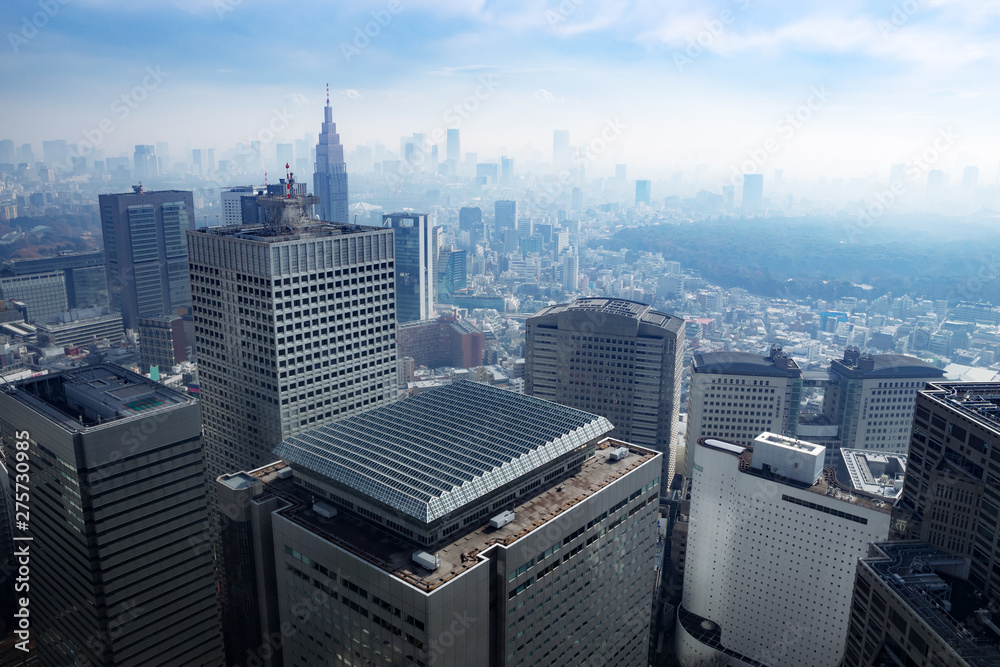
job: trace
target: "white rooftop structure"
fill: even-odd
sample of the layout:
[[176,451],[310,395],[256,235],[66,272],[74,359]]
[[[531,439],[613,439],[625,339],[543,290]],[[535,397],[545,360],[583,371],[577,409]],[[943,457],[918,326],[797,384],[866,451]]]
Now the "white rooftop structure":
[[822,475],[824,459],[826,450],[825,446],[812,443],[765,431],[754,440],[752,467],[790,480],[810,485],[814,484]]

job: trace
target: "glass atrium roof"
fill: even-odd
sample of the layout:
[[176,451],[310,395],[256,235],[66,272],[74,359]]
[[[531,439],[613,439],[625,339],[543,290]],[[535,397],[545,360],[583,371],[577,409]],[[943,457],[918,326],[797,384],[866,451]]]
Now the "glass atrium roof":
[[464,381],[423,392],[419,395],[293,436],[280,444],[273,452],[289,463],[335,480],[363,494],[397,509],[419,521],[429,523],[465,505],[596,438],[611,432],[613,425],[605,418],[532,397],[474,382]]

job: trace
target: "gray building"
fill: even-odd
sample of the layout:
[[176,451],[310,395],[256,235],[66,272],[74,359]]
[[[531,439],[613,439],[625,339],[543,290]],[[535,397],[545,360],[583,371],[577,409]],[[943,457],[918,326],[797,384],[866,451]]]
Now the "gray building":
[[57,317],[68,309],[65,275],[61,270],[42,273],[0,277],[0,299],[21,301],[26,305],[27,313],[25,319],[32,322],[44,322]]
[[32,632],[41,665],[222,665],[222,649],[212,553],[191,548],[208,527],[200,406],[196,400],[116,366],[105,363],[5,385],[0,395],[0,433],[7,463],[23,450],[28,453],[30,518],[27,529],[30,564],[30,615]]
[[403,212],[383,215],[383,225],[393,229],[395,247],[397,320],[401,323],[434,318],[434,306],[437,278],[434,262],[437,252],[437,228],[431,226],[428,214]]
[[168,373],[171,368],[187,360],[187,345],[183,320],[177,316],[164,315],[156,317],[140,318],[138,326],[140,357],[141,368],[148,373],[152,367],[156,366],[161,373]]
[[396,385],[396,347],[395,250],[392,229],[310,222],[302,218],[299,226],[253,226],[189,231],[195,341],[205,419],[206,460],[213,478],[225,472],[254,469],[273,460],[272,449],[287,436],[395,399]]
[[314,194],[320,199],[316,211],[322,221],[349,223],[348,175],[343,150],[335,124],[332,119],[332,111],[328,97],[324,112],[324,119],[316,148],[316,158],[314,176]]
[[526,320],[525,393],[604,416],[616,427],[613,436],[663,453],[664,492],[670,488],[675,470],[678,444],[676,433],[680,402],[684,339],[684,320],[652,309],[649,305],[620,299],[584,298],[570,303],[547,307]]
[[3,266],[2,276],[21,276],[61,271],[65,278],[65,290],[68,309],[79,309],[107,305],[108,299],[105,270],[105,256],[103,251],[63,253],[56,256],[33,259],[12,259]]
[[655,531],[661,455],[605,438],[612,427],[604,418],[478,383],[460,382],[292,437],[274,451],[283,461],[252,471],[221,476],[217,484],[224,515],[222,573],[232,584],[224,602],[228,661],[269,665],[382,664],[453,666],[539,664],[576,665],[595,664],[646,665],[654,577]]
[[642,204],[649,206],[651,202],[651,180],[637,180],[636,183],[635,202],[636,206]]
[[99,195],[99,204],[107,264],[107,282],[112,309],[121,312],[125,329],[136,329],[140,317],[177,313],[177,309],[191,307],[191,297],[185,231],[195,227],[193,197],[192,192],[175,190],[148,192],[136,185],[131,193]]
[[513,200],[497,200],[494,205],[494,222],[495,236],[499,236],[500,232],[507,229],[516,229],[518,216],[517,211],[517,202]]

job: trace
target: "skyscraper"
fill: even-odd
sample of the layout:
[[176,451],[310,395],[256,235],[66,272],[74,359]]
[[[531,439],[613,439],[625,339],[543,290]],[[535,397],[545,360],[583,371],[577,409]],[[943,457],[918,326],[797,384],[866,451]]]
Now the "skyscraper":
[[[230,545],[220,569],[237,584],[224,603],[228,662],[246,664],[274,632],[286,665],[311,665],[350,661],[354,664],[405,664],[456,667],[529,664],[646,666],[653,592],[660,454],[605,437],[612,427],[604,418],[479,383],[460,382],[289,438],[274,451],[282,460],[261,469],[222,476],[218,481],[220,500],[233,513],[222,537]],[[304,600],[309,600],[309,616],[302,615]]]
[[199,403],[194,399],[111,364],[89,366],[22,381],[0,393],[0,431],[8,463],[24,452],[29,462],[30,521],[26,530],[31,540],[16,542],[26,550],[30,571],[28,596],[32,635],[42,665],[222,665],[222,645],[212,552],[190,547],[209,529]]
[[[275,214],[276,224],[199,230],[188,232],[196,342],[202,398],[205,411],[205,446],[208,469],[213,478],[226,471],[253,469],[271,460],[271,451],[283,438],[323,423],[395,399],[395,266],[391,229],[311,222]],[[287,205],[301,217],[309,208],[309,198],[260,197],[266,207]]]
[[91,251],[75,253],[61,253],[55,256],[32,259],[17,259],[6,262],[0,275],[23,276],[59,271],[63,273],[68,309],[87,308],[107,304],[108,298],[106,279],[105,256],[104,251]]
[[459,212],[459,227],[460,231],[471,231],[482,222],[482,210],[478,207],[462,207]]
[[446,139],[446,159],[456,165],[460,162],[461,158],[460,141],[460,129],[448,129]]
[[157,176],[159,172],[156,153],[153,145],[135,145],[133,160],[134,164],[134,177],[139,180],[149,179]]
[[517,202],[512,200],[497,200],[494,205],[495,211],[495,231],[498,235],[502,230],[509,229],[516,229],[517,219]]
[[883,498],[839,487],[823,474],[825,447],[765,432],[757,437],[751,449],[719,439],[705,438],[696,444],[682,606],[678,610],[676,650],[682,665],[726,655],[735,664],[767,665],[771,667],[836,667],[840,662],[849,621],[850,581],[857,559],[866,554],[869,541],[883,539],[889,532],[890,506]]
[[324,110],[324,120],[316,149],[315,173],[313,179],[314,194],[319,197],[320,202],[317,212],[323,221],[342,223],[349,223],[348,175],[343,150],[335,124],[332,119],[332,110],[327,91],[327,101]]
[[614,437],[663,452],[664,492],[670,488],[675,470],[676,447],[674,441],[679,412],[684,342],[684,320],[652,309],[649,305],[620,299],[585,298],[569,303],[544,308],[526,321],[525,358],[525,393],[604,416],[615,426]]
[[742,204],[742,208],[747,211],[756,211],[762,208],[763,174],[744,174],[743,185]]
[[635,204],[638,205],[642,204],[649,206],[651,202],[651,181],[647,180],[637,180],[636,183]]
[[502,155],[500,166],[501,164],[500,185],[510,185],[513,183],[514,173],[514,163],[513,158],[503,157]]
[[396,297],[396,318],[399,323],[428,319],[434,317],[434,305],[436,278],[434,262],[437,250],[435,241],[437,237],[431,226],[428,214],[398,212],[383,215],[383,225],[392,228],[395,237]]
[[191,306],[191,296],[185,231],[194,229],[194,214],[193,195],[188,191],[146,191],[140,186],[134,186],[131,193],[100,195],[99,201],[106,260],[107,281],[112,309],[121,312],[125,329],[136,329],[140,317],[178,313],[176,309]]

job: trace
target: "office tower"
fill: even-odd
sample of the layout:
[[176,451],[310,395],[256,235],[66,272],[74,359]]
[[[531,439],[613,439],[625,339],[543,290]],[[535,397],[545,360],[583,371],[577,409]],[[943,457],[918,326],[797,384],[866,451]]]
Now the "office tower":
[[456,165],[461,160],[460,139],[460,133],[459,129],[448,129],[446,137],[446,159],[450,162],[454,162]]
[[520,216],[517,220],[516,228],[519,237],[527,237],[534,234],[534,218],[527,216]]
[[447,366],[459,368],[470,368],[482,365],[485,346],[485,333],[469,322],[450,316],[443,316],[435,320],[429,320],[399,324],[397,336],[398,356],[411,358],[417,366],[423,365],[429,368],[439,368]]
[[289,438],[274,451],[282,460],[261,469],[219,477],[220,506],[232,512],[222,538],[228,546],[220,570],[236,594],[223,600],[228,663],[246,665],[270,636],[283,637],[279,649],[285,665],[351,664],[410,664],[443,667],[532,664],[646,666],[653,590],[660,456],[655,452],[604,438],[612,426],[603,418],[479,383],[459,382]]
[[636,185],[635,202],[636,206],[643,204],[649,206],[651,202],[651,181],[647,180],[637,180]]
[[563,290],[567,292],[573,292],[579,290],[579,258],[574,251],[566,254],[562,261],[562,281]]
[[327,92],[327,101],[324,110],[324,119],[316,148],[316,159],[313,180],[313,191],[320,201],[316,212],[324,222],[349,223],[348,174],[340,138],[332,118],[332,110]]
[[165,315],[156,317],[140,318],[138,325],[140,360],[143,371],[148,373],[151,367],[157,367],[161,373],[169,372],[172,367],[187,360],[187,347],[183,321],[181,317]]
[[276,162],[281,165],[295,165],[294,152],[292,143],[278,143],[275,145],[276,155]]
[[65,169],[68,165],[68,146],[64,139],[43,141],[43,158],[48,168],[55,169]]
[[435,269],[437,273],[436,288],[436,297],[438,303],[450,303],[452,294],[457,291],[465,289],[468,285],[467,276],[467,251],[456,248],[452,246],[447,246],[439,251],[435,263]]
[[744,174],[743,184],[742,205],[743,210],[750,211],[756,211],[762,208],[763,174]]
[[14,165],[18,162],[14,144],[12,140],[8,139],[0,140],[0,164],[10,164]]
[[194,399],[111,364],[88,366],[19,382],[0,393],[0,430],[8,463],[26,441],[30,472],[30,542],[16,542],[30,550],[30,628],[41,665],[222,665],[220,623],[212,554],[191,547],[208,529],[200,405]]
[[969,583],[970,560],[929,544],[909,542],[878,542],[871,545],[868,557],[859,560],[854,586],[850,625],[844,655],[843,667],[866,667],[870,665],[939,665],[951,667],[982,667],[1000,664],[1000,633],[997,629],[996,605]]
[[569,130],[555,130],[553,133],[553,172],[557,173],[564,170],[568,169],[570,165],[570,157],[569,134]]
[[201,176],[205,176],[209,173],[207,155],[205,149],[192,149],[192,165],[194,174]]
[[472,231],[474,227],[482,222],[482,210],[478,207],[462,207],[459,212],[459,227],[460,231]]
[[676,441],[675,434],[678,421],[684,344],[684,320],[652,309],[649,305],[619,299],[583,298],[573,302],[544,308],[526,321],[525,356],[525,393],[606,417],[616,427],[613,436],[663,453],[664,494],[670,488],[675,472]]
[[514,179],[513,170],[513,166],[514,162],[512,158],[502,157],[500,165],[501,166],[500,183],[502,185],[511,185]]
[[503,230],[508,229],[516,229],[517,213],[517,202],[512,200],[497,200],[494,205],[495,209],[495,224],[494,229],[497,234]]
[[498,180],[498,165],[495,163],[478,163],[476,166],[476,178],[481,180],[482,185],[490,184],[496,184]]
[[158,176],[158,164],[154,146],[150,145],[135,145],[133,160],[134,165],[133,174],[136,179],[141,180],[152,178]]
[[571,191],[571,205],[574,211],[581,211],[583,208],[583,203],[582,192],[579,187],[573,187]]
[[[259,226],[208,229],[188,232],[195,320],[195,344],[205,416],[206,459],[212,479],[223,472],[255,468],[271,460],[271,449],[285,437],[319,424],[392,400],[395,395],[395,306],[392,230],[314,222],[302,217],[297,225]],[[296,201],[281,197],[260,197],[270,205]],[[292,208],[300,214],[309,210],[308,200]]]
[[106,277],[112,309],[122,313],[125,328],[135,330],[140,317],[178,313],[177,309],[191,307],[191,294],[185,231],[194,228],[193,192],[173,190],[146,191],[140,186],[134,186],[131,193],[99,195],[99,201],[106,260]]
[[436,253],[433,230],[427,214],[398,212],[383,215],[383,226],[393,228],[395,242],[395,264],[396,320],[400,323],[428,319],[434,317],[434,257]]
[[[831,385],[826,390],[823,403],[823,413],[828,422],[839,426],[836,446],[851,449],[867,449],[906,454],[916,394],[926,383],[941,380],[944,371],[914,357],[899,355],[863,355],[855,348],[847,348],[841,360],[832,360],[830,368]],[[836,459],[836,452],[831,450],[831,455]]]
[[[693,452],[696,441],[704,437],[722,438],[749,447],[761,432],[771,432],[795,438],[797,433],[803,382],[802,372],[794,360],[787,356],[779,346],[773,346],[767,355],[727,351],[694,354],[692,361],[687,430],[687,452]],[[689,456],[687,466],[690,477],[691,460]]]
[[23,302],[27,306],[26,322],[44,322],[66,311],[68,307],[65,276],[62,271],[49,271],[49,272],[0,277],[0,300],[15,300]]
[[[257,222],[256,209],[256,192],[254,186],[238,186],[223,189],[220,194],[223,214],[222,224],[227,225],[253,224]],[[252,220],[245,220],[244,215],[244,200],[247,196],[253,200],[253,207]]]
[[36,160],[31,143],[24,143],[18,150],[18,162],[30,165],[35,164]]
[[159,173],[163,174],[167,172],[171,169],[172,165],[170,161],[170,154],[168,142],[155,142],[155,153],[158,159]]
[[825,447],[768,432],[757,436],[752,448],[714,438],[702,438],[695,446],[682,606],[678,610],[676,649],[681,665],[726,655],[731,661],[773,667],[835,667],[840,663],[849,622],[850,581],[857,559],[867,553],[867,543],[888,536],[891,506],[882,498],[839,488],[823,471]]

